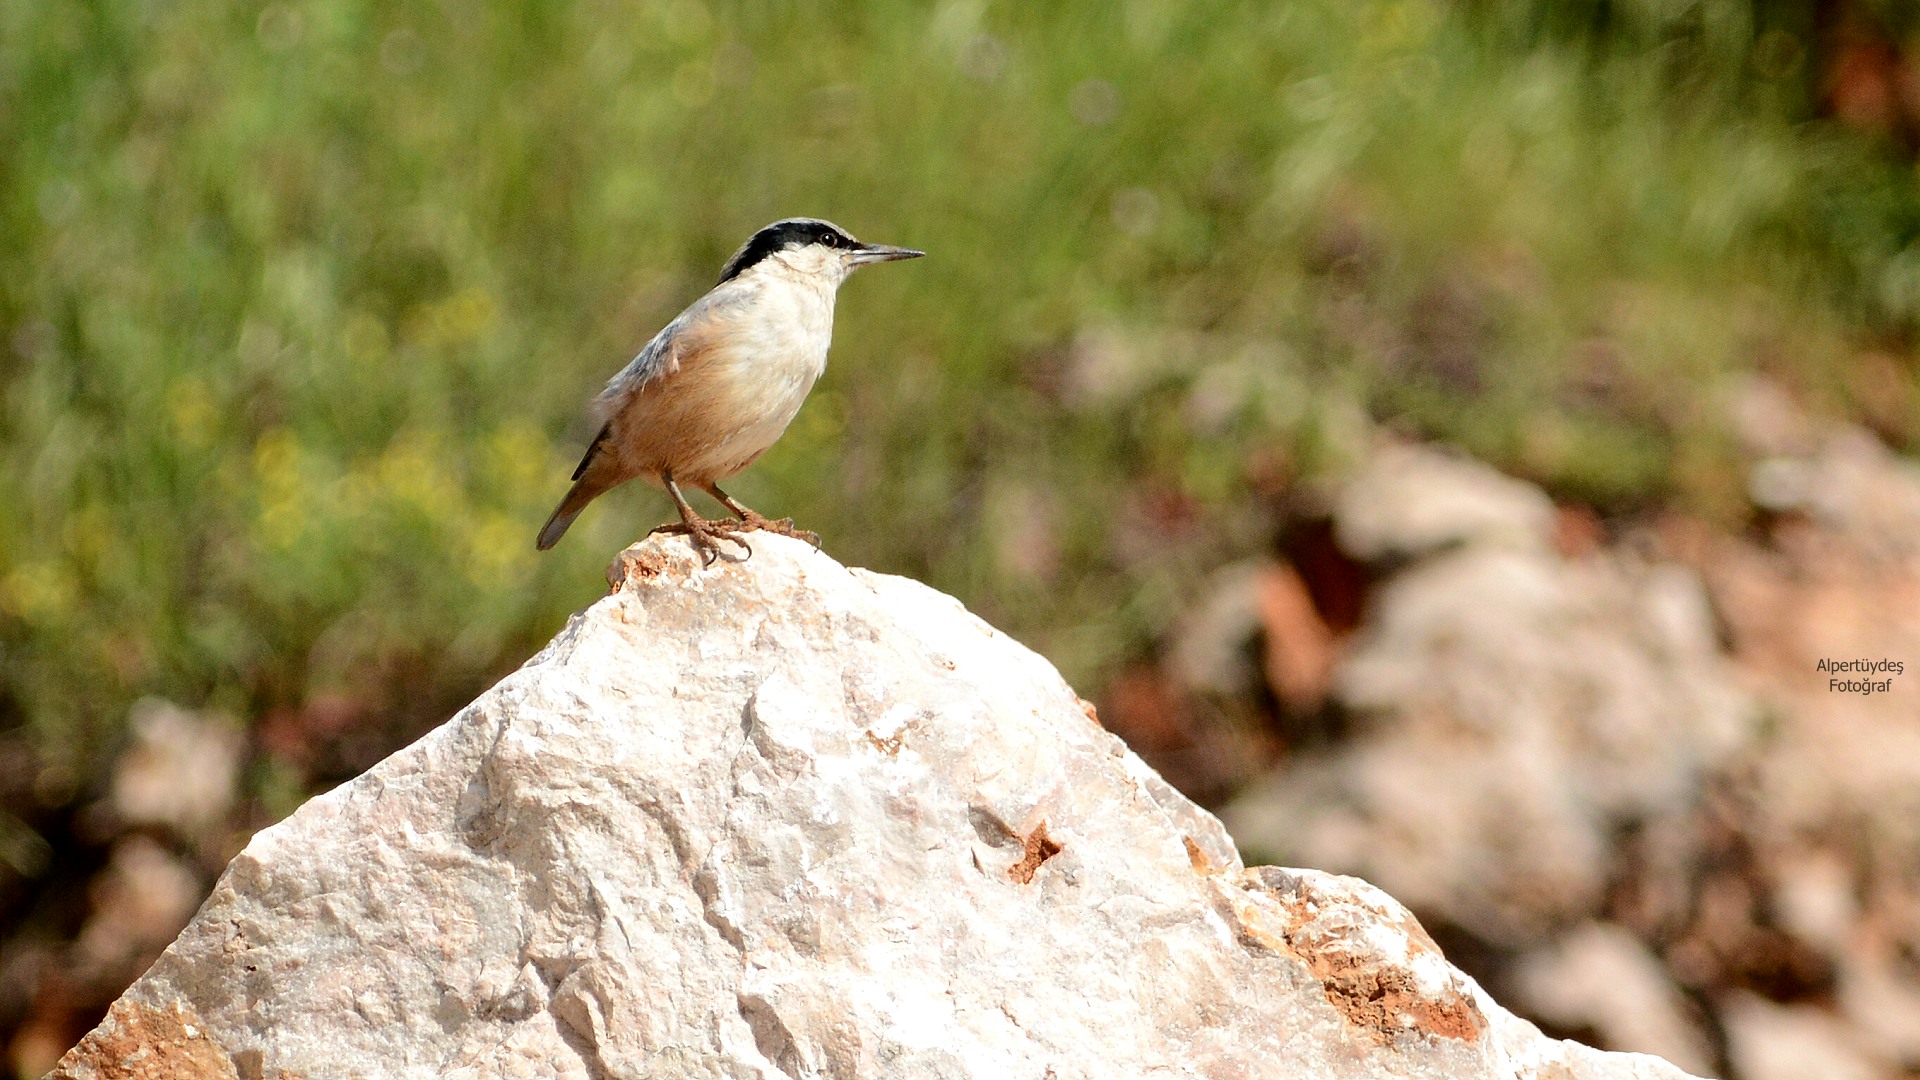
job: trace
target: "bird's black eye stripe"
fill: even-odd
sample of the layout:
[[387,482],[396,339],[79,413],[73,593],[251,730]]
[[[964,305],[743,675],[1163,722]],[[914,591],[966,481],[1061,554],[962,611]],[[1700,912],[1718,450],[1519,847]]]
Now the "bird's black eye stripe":
[[809,218],[793,218],[776,222],[759,230],[728,261],[722,269],[719,282],[725,283],[761,261],[782,251],[818,244],[827,248],[857,250],[862,246],[831,223]]

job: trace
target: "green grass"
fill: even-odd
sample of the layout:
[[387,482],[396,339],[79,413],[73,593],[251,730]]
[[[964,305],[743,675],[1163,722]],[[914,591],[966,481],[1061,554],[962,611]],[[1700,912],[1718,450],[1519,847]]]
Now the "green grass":
[[[606,498],[547,556],[530,545],[588,435],[581,405],[656,328],[709,285],[724,256],[757,225],[793,213],[831,217],[863,237],[927,248],[930,259],[866,272],[844,289],[830,371],[788,436],[734,487],[748,504],[801,519],[841,560],[924,577],[1036,645],[1086,685],[1154,636],[1210,567],[1264,545],[1262,489],[1338,464],[1373,418],[1450,441],[1611,512],[1663,503],[1736,514],[1739,471],[1715,404],[1732,376],[1765,368],[1832,410],[1856,408],[1847,360],[1865,343],[1898,344],[1920,311],[1912,172],[1871,142],[1808,119],[1803,72],[1754,73],[1743,45],[1677,75],[1664,42],[1699,30],[1647,20],[1611,37],[1528,20],[1537,5],[1422,2],[915,4],[661,2],[164,4],[0,2],[0,584],[0,724],[21,723],[42,760],[87,778],[140,694],[257,717],[334,698],[417,727],[520,660],[596,595],[609,554],[670,513],[663,497],[638,489]],[[1907,434],[1914,407],[1903,358],[1889,416]]]

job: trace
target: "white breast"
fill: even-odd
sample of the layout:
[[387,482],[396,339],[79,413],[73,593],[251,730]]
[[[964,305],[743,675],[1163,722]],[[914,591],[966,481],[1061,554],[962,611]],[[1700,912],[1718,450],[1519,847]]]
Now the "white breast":
[[745,302],[730,309],[729,346],[712,357],[711,385],[716,397],[714,442],[701,455],[693,471],[723,477],[742,469],[777,440],[796,415],[817,379],[824,373],[831,336],[836,282],[796,276],[772,259],[736,278]]

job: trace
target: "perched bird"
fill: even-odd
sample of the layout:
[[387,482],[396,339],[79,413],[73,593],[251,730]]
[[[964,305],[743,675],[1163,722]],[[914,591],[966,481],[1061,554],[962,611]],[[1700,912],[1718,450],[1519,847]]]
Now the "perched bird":
[[[738,502],[716,485],[747,467],[782,435],[826,365],[837,289],[853,270],[868,264],[923,256],[920,250],[860,242],[831,222],[795,217],[760,228],[726,263],[716,286],[669,323],[606,386],[593,407],[603,425],[572,475],[573,484],[537,537],[538,550],[551,549],[587,504],[605,491],[638,476],[663,486],[676,504],[681,522],[653,530],[686,534],[708,564],[719,555],[723,538],[751,553],[740,533],[757,529],[803,538],[817,545],[816,535],[795,528],[790,518],[773,522]],[[735,519],[702,519],[681,492],[686,483],[704,489],[736,515]]]

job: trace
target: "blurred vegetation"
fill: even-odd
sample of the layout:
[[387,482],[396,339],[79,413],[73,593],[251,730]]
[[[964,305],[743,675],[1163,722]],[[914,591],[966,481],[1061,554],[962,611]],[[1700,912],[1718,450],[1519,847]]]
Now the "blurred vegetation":
[[[96,785],[134,698],[150,694],[292,729],[384,731],[361,751],[321,760],[264,737],[251,784],[274,814],[422,729],[523,659],[602,590],[601,568],[618,547],[671,514],[664,498],[636,487],[598,503],[556,552],[536,557],[531,541],[585,442],[584,401],[652,332],[708,286],[728,252],[761,223],[794,213],[830,217],[863,237],[929,249],[929,260],[863,273],[844,290],[831,369],[788,436],[736,485],[745,502],[817,529],[836,558],[927,579],[1037,646],[1087,687],[1155,635],[1210,566],[1264,545],[1271,500],[1350,453],[1373,420],[1449,441],[1610,514],[1669,504],[1728,521],[1740,514],[1740,468],[1719,411],[1730,380],[1764,369],[1823,408],[1864,418],[1902,445],[1915,433],[1911,333],[1920,319],[1920,214],[1899,48],[1914,27],[1903,7],[1761,0],[1299,0],[1289,3],[707,3],[696,0],[190,2],[0,0],[0,721],[42,807],[66,806]],[[1848,75],[1891,49],[1896,76]]]

